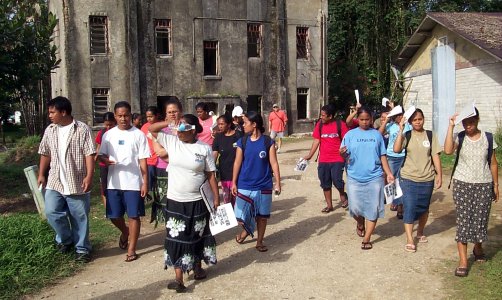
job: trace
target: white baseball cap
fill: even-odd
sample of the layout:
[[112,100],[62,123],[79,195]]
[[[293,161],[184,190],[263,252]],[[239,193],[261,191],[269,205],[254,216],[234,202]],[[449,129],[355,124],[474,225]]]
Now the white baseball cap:
[[234,108],[232,112],[232,117],[239,117],[243,115],[243,110],[241,106],[238,106],[234,107]]

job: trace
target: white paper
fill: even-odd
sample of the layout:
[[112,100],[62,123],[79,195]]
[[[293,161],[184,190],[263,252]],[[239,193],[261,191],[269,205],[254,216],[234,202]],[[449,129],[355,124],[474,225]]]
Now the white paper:
[[360,103],[359,91],[358,90],[354,90],[357,103]]
[[396,106],[391,110],[387,116],[388,117],[390,117],[404,113],[403,112],[403,108],[399,105]]
[[459,124],[462,120],[469,118],[476,115],[475,108],[475,104],[474,102],[465,106],[456,118],[455,123],[455,125]]
[[413,106],[409,107],[404,113],[404,116],[405,120],[409,120],[411,116],[415,111],[416,110],[415,106]]
[[305,172],[308,166],[309,162],[309,161],[302,158],[300,158],[297,162],[296,167],[295,165],[294,171],[296,171]]
[[388,98],[384,97],[382,99],[382,106],[386,107],[387,106],[387,102],[391,102],[390,101]]
[[207,208],[210,213],[214,213],[214,196],[212,192],[211,187],[208,180],[206,179],[199,189],[200,192],[203,200]]
[[402,196],[403,195],[402,190],[400,187],[399,180],[397,177],[394,182],[389,184],[384,187],[384,192],[385,196],[386,204],[390,204],[394,201],[393,200],[398,198]]
[[43,186],[41,183],[38,188],[39,191],[42,191]]
[[209,222],[210,230],[213,235],[220,233],[234,227],[238,225],[231,203],[227,203],[217,207],[216,212],[211,214]]

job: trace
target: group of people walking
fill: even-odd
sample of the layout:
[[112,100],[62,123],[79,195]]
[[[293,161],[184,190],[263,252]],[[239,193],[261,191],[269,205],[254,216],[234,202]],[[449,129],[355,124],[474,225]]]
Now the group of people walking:
[[[58,96],[48,103],[49,117],[52,123],[46,130],[39,149],[41,155],[38,182],[45,191],[46,215],[56,234],[55,242],[60,252],[69,252],[74,246],[77,260],[86,262],[90,260],[89,224],[90,192],[95,160],[99,160],[101,189],[107,217],[120,231],[118,246],[127,251],[125,262],[131,262],[139,258],[136,249],[141,226],[141,217],[145,215],[145,197],[152,192],[166,226],[164,261],[165,267],[174,267],[175,279],[167,287],[181,293],[186,290],[183,279],[184,272],[194,272],[194,280],[207,277],[201,263],[216,264],[216,242],[209,229],[210,214],[198,189],[207,181],[214,195],[214,208],[222,203],[231,203],[242,230],[234,239],[239,245],[256,232],[256,251],[265,252],[269,249],[263,240],[271,211],[272,194],[281,192],[280,172],[277,153],[281,145],[265,133],[264,120],[259,113],[236,107],[231,115],[212,117],[206,103],[196,105],[197,116],[183,113],[182,104],[177,100],[169,100],[161,110],[151,106],[146,113],[146,123],[139,129],[132,125],[131,105],[124,101],[116,103],[113,111],[104,115],[105,128],[97,133],[95,150],[89,126],[72,118],[70,100]],[[304,159],[310,160],[319,148],[318,174],[326,205],[322,213],[333,212],[332,185],[337,189],[343,207],[348,207],[350,215],[356,220],[356,234],[362,238],[361,250],[373,249],[371,238],[378,220],[384,216],[384,185],[399,178],[403,192],[401,200],[392,205],[403,219],[406,236],[405,251],[416,252],[416,243],[428,242],[424,229],[427,222],[432,191],[443,186],[440,156],[441,148],[436,135],[424,129],[424,113],[418,108],[407,121],[401,113],[391,118],[383,116],[378,130],[373,128],[372,111],[359,105],[351,120],[351,126],[335,118],[335,109],[331,104],[321,108],[320,119],[314,129],[311,149]],[[460,260],[455,276],[467,276],[467,242],[475,243],[473,252],[476,260],[485,260],[482,244],[487,238],[487,226],[491,202],[498,199],[498,173],[493,136],[478,129],[479,113],[462,121],[465,130],[454,137],[453,130],[456,116],[452,116],[443,151],[450,155],[457,149],[457,160],[453,174],[453,195],[457,210],[457,242]],[[275,137],[281,138],[288,119],[275,104],[270,129]],[[418,220],[417,236],[413,238],[413,225]],[[347,172],[347,185],[343,179],[344,168]],[[221,200],[218,179],[222,190]]]

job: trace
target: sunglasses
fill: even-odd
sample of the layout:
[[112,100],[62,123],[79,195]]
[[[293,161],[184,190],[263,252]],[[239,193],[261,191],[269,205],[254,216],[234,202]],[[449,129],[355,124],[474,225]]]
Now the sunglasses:
[[195,125],[185,124],[187,123],[182,123],[178,126],[177,130],[179,131],[183,131],[181,132],[186,131],[194,130],[196,129]]

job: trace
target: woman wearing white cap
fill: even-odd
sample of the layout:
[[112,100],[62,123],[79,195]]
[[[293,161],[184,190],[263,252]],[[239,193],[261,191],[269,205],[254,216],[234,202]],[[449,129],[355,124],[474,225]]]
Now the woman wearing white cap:
[[236,106],[232,111],[232,115],[233,123],[235,126],[235,130],[243,134],[244,133],[243,126],[243,117],[242,119],[243,114],[243,110],[241,106]]

